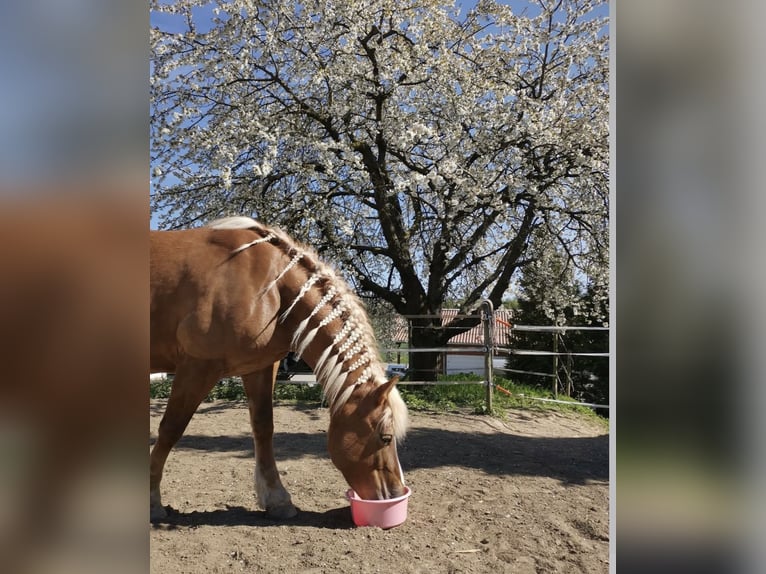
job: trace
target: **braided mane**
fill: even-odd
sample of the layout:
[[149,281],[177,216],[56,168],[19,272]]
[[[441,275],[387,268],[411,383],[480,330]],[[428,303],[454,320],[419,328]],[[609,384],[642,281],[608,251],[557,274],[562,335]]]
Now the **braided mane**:
[[[269,243],[282,251],[290,261],[267,286],[265,292],[278,286],[279,282],[295,268],[302,268],[308,277],[278,320],[281,325],[293,313],[300,302],[309,293],[315,290],[321,295],[313,309],[304,317],[293,333],[291,348],[299,358],[321,330],[332,329],[332,344],[321,353],[313,371],[326,396],[331,413],[335,414],[347,402],[355,387],[369,381],[379,385],[386,382],[384,368],[378,357],[376,338],[363,304],[345,281],[309,247],[296,242],[280,229],[267,226],[248,217],[238,216],[213,221],[207,226],[216,229],[250,229],[262,236],[231,251],[233,255],[260,243]],[[397,439],[403,439],[407,426],[407,409],[395,387],[388,395],[388,407],[381,422],[391,422]],[[358,368],[363,370],[353,382],[347,380]],[[341,328],[334,319],[343,319]]]

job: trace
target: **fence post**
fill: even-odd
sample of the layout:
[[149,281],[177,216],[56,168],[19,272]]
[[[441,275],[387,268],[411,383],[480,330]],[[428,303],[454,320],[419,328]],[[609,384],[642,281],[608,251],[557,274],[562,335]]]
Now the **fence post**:
[[493,335],[494,327],[494,310],[492,302],[485,298],[482,303],[482,320],[484,331],[485,355],[485,379],[486,403],[487,413],[493,412],[493,369],[494,339]]
[[553,392],[554,398],[558,398],[558,336],[558,331],[554,330],[553,335],[553,378]]

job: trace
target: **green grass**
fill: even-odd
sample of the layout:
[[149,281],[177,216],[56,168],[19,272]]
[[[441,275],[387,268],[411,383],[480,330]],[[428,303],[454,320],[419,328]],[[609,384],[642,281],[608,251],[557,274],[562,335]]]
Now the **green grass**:
[[[501,417],[505,416],[507,410],[518,408],[537,411],[575,412],[604,421],[603,417],[598,416],[592,409],[574,404],[566,405],[532,400],[535,398],[553,398],[550,393],[537,388],[518,384],[504,378],[494,378],[494,384],[510,392],[512,397],[496,389],[493,393],[493,413],[487,413],[486,398],[486,390],[483,384],[450,384],[399,386],[400,393],[411,410],[443,411],[468,410],[476,414],[490,414]],[[439,383],[477,382],[483,380],[479,375],[460,374],[439,377]],[[559,396],[559,400],[577,402],[573,399]]]
[[310,386],[306,384],[278,384],[275,389],[274,396],[275,401],[291,403],[316,403],[318,404],[322,402],[322,389],[320,385],[316,385]]
[[154,380],[150,381],[149,390],[149,395],[151,399],[166,399],[170,396],[171,383],[171,379],[167,378],[159,380]]
[[[591,408],[575,405],[567,405],[531,400],[535,398],[552,398],[551,394],[537,388],[516,384],[509,380],[500,378],[495,379],[495,384],[510,392],[511,397],[496,389],[493,394],[493,412],[488,414],[486,406],[486,391],[484,385],[475,383],[482,380],[480,376],[461,374],[440,377],[439,382],[453,384],[414,385],[400,384],[398,388],[409,409],[416,411],[431,411],[442,412],[467,411],[477,414],[504,417],[509,409],[522,409],[541,412],[552,411],[577,413],[607,424],[607,420],[596,414]],[[275,402],[290,403],[314,403],[318,406],[322,401],[322,388],[318,385],[278,384],[275,390],[274,396]],[[207,396],[205,401],[222,400],[238,401],[247,399],[239,378],[228,378],[218,383]],[[168,398],[170,393],[171,379],[150,382],[150,398]],[[577,402],[560,395],[559,400]],[[454,384],[461,382],[472,382],[475,384]]]
[[[484,386],[479,384],[410,385],[403,383],[398,386],[401,395],[410,409],[415,410],[442,411],[453,411],[468,408],[474,412],[484,414],[486,410],[485,405],[486,392]],[[438,382],[479,382],[482,378],[469,375],[453,375],[446,377],[440,377]]]
[[[320,403],[322,399],[322,391],[319,385],[280,384],[276,387],[274,395],[275,401],[296,402],[313,402]],[[204,403],[216,400],[228,400],[237,401],[247,399],[240,379],[236,377],[221,380],[204,399]],[[150,399],[165,399],[169,397],[173,379],[166,379],[150,382]]]
[[597,421],[608,427],[608,419],[601,416],[589,407],[578,405],[576,400],[562,395],[557,396],[558,400],[573,403],[569,404],[554,403],[532,400],[536,398],[553,399],[552,393],[536,387],[518,384],[506,379],[495,378],[494,382],[496,387],[498,386],[510,392],[512,396],[507,395],[496,388],[493,395],[493,405],[498,414],[503,415],[505,410],[518,408],[528,410],[576,413]]

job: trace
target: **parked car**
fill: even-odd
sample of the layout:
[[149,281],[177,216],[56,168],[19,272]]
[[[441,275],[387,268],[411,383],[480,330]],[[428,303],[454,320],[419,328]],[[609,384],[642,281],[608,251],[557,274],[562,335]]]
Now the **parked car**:
[[386,378],[390,379],[395,376],[399,376],[400,378],[404,378],[408,372],[408,365],[404,364],[388,364],[386,371]]
[[295,353],[291,352],[280,362],[277,378],[281,380],[290,380],[297,373],[311,373],[312,371],[310,367],[301,359],[296,361],[294,357]]

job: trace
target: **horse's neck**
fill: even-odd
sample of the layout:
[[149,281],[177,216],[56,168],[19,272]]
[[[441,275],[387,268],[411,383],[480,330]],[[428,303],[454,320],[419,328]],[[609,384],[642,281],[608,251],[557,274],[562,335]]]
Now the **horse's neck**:
[[353,304],[344,302],[341,294],[334,295],[332,291],[315,289],[313,293],[298,300],[285,320],[285,324],[295,336],[292,347],[312,369],[324,391],[330,407],[345,402],[346,396],[355,383],[372,379],[374,358],[365,329],[366,317],[361,317],[360,312]]

